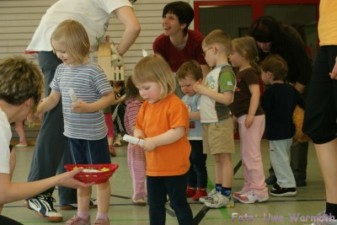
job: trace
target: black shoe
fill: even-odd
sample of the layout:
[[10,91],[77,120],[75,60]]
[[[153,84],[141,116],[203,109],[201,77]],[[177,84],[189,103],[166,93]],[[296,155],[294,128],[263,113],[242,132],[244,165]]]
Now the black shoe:
[[284,197],[289,196],[287,197],[294,196],[298,193],[297,192],[296,188],[283,188],[278,185],[279,184],[274,184],[271,191],[270,192],[271,195],[273,196],[280,197]]
[[268,185],[272,185],[276,184],[277,180],[276,176],[274,175],[270,175],[269,177],[265,179],[266,184]]
[[307,184],[305,180],[296,180],[296,186],[299,187],[303,187],[307,185]]
[[53,204],[55,200],[51,195],[52,194],[42,194],[35,197],[26,200],[25,204],[28,209],[30,209],[34,211],[41,216],[47,219],[48,221],[53,222],[60,222],[63,220],[63,216],[54,209]]

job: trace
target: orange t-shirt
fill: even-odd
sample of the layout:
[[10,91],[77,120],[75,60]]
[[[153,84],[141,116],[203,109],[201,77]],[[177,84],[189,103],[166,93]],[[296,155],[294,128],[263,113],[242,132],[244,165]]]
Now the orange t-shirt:
[[320,46],[333,45],[337,45],[337,2],[334,0],[321,0],[320,3],[319,11],[320,13],[319,17],[318,30],[320,42]]
[[185,127],[185,133],[183,137],[177,141],[173,143],[157,147],[152,151],[146,151],[145,155],[146,157],[146,174],[149,176],[176,176],[185,174],[189,170],[190,164],[189,158],[191,149],[187,136],[189,124],[189,114],[186,106],[176,95],[172,94],[155,103],[150,103],[146,100],[142,105],[138,114],[136,124],[136,129],[139,129],[143,131],[146,137],[153,137],[164,133],[170,129],[178,127]]

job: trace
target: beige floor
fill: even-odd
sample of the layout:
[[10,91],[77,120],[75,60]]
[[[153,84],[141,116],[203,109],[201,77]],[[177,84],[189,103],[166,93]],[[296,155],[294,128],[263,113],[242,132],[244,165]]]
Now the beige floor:
[[[270,224],[287,225],[300,225],[311,224],[310,218],[317,215],[324,208],[324,188],[317,162],[315,153],[311,143],[309,153],[308,173],[307,186],[298,189],[298,195],[295,197],[285,197],[281,198],[271,197],[267,203],[255,204],[248,205],[244,204],[236,203],[234,208],[209,210],[204,208],[202,204],[191,202],[191,206],[194,216],[201,215],[200,225],[221,225],[225,224],[256,225],[266,225]],[[125,146],[118,149],[118,157],[111,159],[120,166],[110,181],[112,185],[112,192],[110,212],[111,225],[144,225],[149,224],[148,217],[148,207],[133,206],[130,199],[131,193],[131,182],[127,166]],[[23,207],[23,201],[18,201],[5,206],[3,214],[16,219],[24,224],[30,225],[34,224],[50,224],[29,210]],[[14,181],[22,181],[26,180],[34,147],[17,149],[17,165],[14,176]],[[233,190],[235,191],[240,189],[242,182],[242,170],[240,169],[235,176]],[[263,141],[263,157],[265,172],[269,166],[269,159],[266,141]],[[166,224],[171,225],[178,224],[173,214],[168,209],[167,220]],[[214,163],[210,157],[207,163],[210,179],[211,181],[213,177]],[[76,211],[62,211],[65,219],[70,218]],[[239,156],[236,152],[233,157],[234,163],[238,162]],[[91,212],[92,218],[96,216],[94,208]],[[56,190],[54,197],[58,199]],[[58,202],[56,202],[56,209],[58,209]]]

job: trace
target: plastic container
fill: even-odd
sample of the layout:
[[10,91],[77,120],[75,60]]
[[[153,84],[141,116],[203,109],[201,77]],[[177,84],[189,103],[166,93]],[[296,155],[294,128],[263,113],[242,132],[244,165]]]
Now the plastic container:
[[107,182],[117,169],[118,168],[118,164],[68,164],[63,167],[68,171],[72,170],[76,167],[80,168],[84,168],[85,169],[81,172],[75,175],[75,179],[76,179],[84,183],[97,183],[95,184],[103,183]]

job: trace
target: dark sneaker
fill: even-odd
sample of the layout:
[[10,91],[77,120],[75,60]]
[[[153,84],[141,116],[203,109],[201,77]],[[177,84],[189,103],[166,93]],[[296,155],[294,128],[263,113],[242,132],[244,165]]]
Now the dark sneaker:
[[[70,203],[72,204],[68,204],[62,205],[60,206],[60,210],[65,210],[63,211],[72,210],[76,210],[77,208],[77,203]],[[90,203],[89,207],[90,209],[97,208],[97,203],[96,199],[92,199],[94,198],[90,199]]]
[[42,194],[35,197],[26,200],[25,204],[27,208],[32,210],[36,212],[39,215],[51,222],[60,222],[63,220],[63,216],[55,210],[53,206],[53,202],[55,202],[55,199],[49,194]]
[[275,175],[270,175],[269,177],[265,179],[266,184],[269,185],[273,185],[277,183],[277,179]]
[[279,184],[274,184],[271,191],[270,192],[271,195],[273,196],[280,197],[284,197],[289,196],[287,197],[294,196],[298,193],[297,192],[296,188],[283,188],[278,185]]
[[305,180],[296,180],[296,186],[299,187],[303,187],[307,185],[307,184]]

